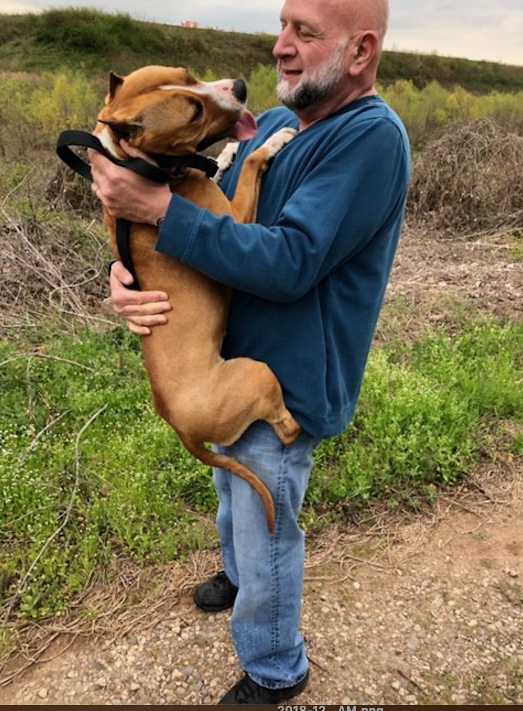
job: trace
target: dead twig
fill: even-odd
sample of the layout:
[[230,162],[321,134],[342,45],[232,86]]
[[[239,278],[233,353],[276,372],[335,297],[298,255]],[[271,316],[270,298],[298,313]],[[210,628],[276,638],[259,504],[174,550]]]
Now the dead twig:
[[94,369],[81,363],[60,357],[41,353],[41,352],[36,351],[12,357],[0,362],[0,367],[12,362],[19,360],[34,358],[38,358],[46,360],[51,360],[68,364],[88,371],[94,373]]

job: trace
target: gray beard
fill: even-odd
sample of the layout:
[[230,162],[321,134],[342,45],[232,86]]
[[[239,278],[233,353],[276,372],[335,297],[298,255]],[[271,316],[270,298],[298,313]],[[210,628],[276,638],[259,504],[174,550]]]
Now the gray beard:
[[290,109],[296,111],[303,110],[323,101],[327,97],[334,85],[334,82],[331,86],[325,85],[320,87],[316,85],[311,81],[300,82],[300,83],[294,90],[288,93],[281,93],[277,88],[277,95],[281,102]]

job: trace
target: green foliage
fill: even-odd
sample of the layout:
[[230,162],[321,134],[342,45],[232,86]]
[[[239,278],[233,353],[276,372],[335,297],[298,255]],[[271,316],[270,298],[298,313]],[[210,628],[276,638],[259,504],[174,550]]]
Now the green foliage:
[[34,92],[29,109],[28,119],[35,129],[40,141],[47,142],[52,145],[56,140],[59,131],[69,128],[86,129],[94,127],[96,117],[100,109],[100,100],[91,84],[84,75],[79,73],[73,74],[60,73],[56,74],[45,73],[42,78],[40,85]]
[[259,114],[268,109],[275,106],[278,102],[275,95],[275,89],[277,78],[276,70],[273,66],[259,65],[250,73],[248,78],[249,96],[249,107],[255,114]]
[[109,14],[86,8],[71,8],[63,10],[50,10],[39,15],[10,16],[2,15],[2,22],[11,27],[11,33],[0,31],[0,63],[6,71],[36,71],[74,68],[83,70],[91,79],[104,82],[110,68],[123,75],[145,64],[179,65],[190,67],[197,73],[203,73],[209,65],[215,67],[221,76],[238,76],[238,67],[245,72],[258,65],[274,63],[271,52],[273,40],[270,36],[229,33],[208,29],[197,30],[134,20],[125,14]]
[[[374,352],[370,360],[355,420],[346,433],[323,444],[317,452],[317,470],[310,491],[311,500],[317,502],[384,497],[395,503],[409,498],[415,490],[429,492],[432,487],[457,481],[478,459],[492,437],[498,447],[508,421],[523,422],[523,358],[521,352],[523,325],[519,323],[500,324],[491,322],[470,326],[462,335],[453,338],[441,332],[410,343],[401,341]],[[515,435],[505,447],[521,453],[521,440]]]
[[523,67],[507,65],[488,61],[476,61],[463,58],[447,57],[441,57],[437,53],[423,54],[409,52],[387,51],[383,53],[379,69],[379,78],[381,83],[387,85],[402,79],[411,80],[417,88],[421,89],[434,81],[449,89],[459,85],[474,93],[486,94],[494,91],[505,92],[512,92],[523,91]]
[[26,117],[32,98],[36,84],[35,79],[30,77],[5,74],[0,73],[0,155],[5,158],[17,158],[27,154],[28,148],[34,142],[30,122]]
[[[31,618],[66,610],[71,597],[83,588],[93,571],[107,565],[117,556],[161,562],[176,558],[193,548],[207,544],[197,512],[213,512],[216,502],[209,471],[184,450],[169,427],[154,414],[137,340],[123,329],[100,333],[84,330],[75,337],[48,338],[37,354],[12,342],[0,344],[0,538],[0,576],[10,582],[1,594],[8,600],[34,561],[38,559],[20,599],[18,614]],[[372,353],[354,425],[345,434],[323,443],[317,451],[307,505],[321,510],[338,503],[385,496],[391,505],[421,495],[432,495],[436,487],[458,480],[480,457],[485,447],[494,447],[497,454],[523,454],[523,441],[512,424],[523,422],[522,354],[523,324],[499,324],[495,321],[469,325],[459,337],[433,333],[411,343],[396,341]],[[56,535],[69,512],[68,524]],[[38,555],[52,538],[42,557]]]
[[35,31],[35,39],[37,43],[53,46],[59,45],[63,50],[75,53],[93,54],[108,53],[122,49],[140,53],[147,47],[153,52],[159,47],[161,38],[159,32],[149,25],[132,20],[128,14],[109,14],[88,8],[62,10],[58,9],[49,10],[37,16]]
[[[109,68],[123,74],[146,64],[184,65],[201,74],[211,65],[222,76],[249,75],[258,65],[275,66],[272,53],[275,37],[270,35],[219,31],[205,28],[193,29],[135,20],[124,14],[109,14],[87,8],[50,9],[40,15],[1,15],[0,30],[0,64],[5,70],[38,72],[70,67],[80,68],[92,78],[105,80]],[[410,80],[420,89],[435,80],[449,90],[459,84],[469,91],[479,93],[523,91],[523,67],[511,66],[490,62],[480,62],[457,58],[440,57],[435,54],[419,54],[404,52],[388,51],[383,54],[379,73],[381,84],[388,85],[400,80]]]
[[0,74],[0,154],[9,159],[27,157],[34,153],[35,148],[53,150],[59,132],[67,128],[88,129],[94,127],[95,121],[103,100],[103,93],[81,72],[71,72],[66,71],[54,73],[46,72],[41,75],[18,75]]
[[523,230],[514,230],[511,235],[513,242],[513,246],[511,252],[511,259],[515,262],[523,262]]
[[[45,349],[45,359],[17,351],[13,344],[3,343],[0,348],[0,388],[2,392],[0,411],[0,572],[12,582],[2,594],[7,598],[64,520],[67,510],[71,509],[68,523],[38,561],[31,575],[30,584],[22,592],[19,609],[20,615],[35,617],[66,609],[70,597],[83,588],[93,570],[120,553],[139,559],[163,561],[179,556],[202,540],[201,528],[191,510],[208,509],[214,504],[214,494],[208,470],[198,463],[181,447],[171,429],[154,413],[136,339],[117,329],[104,335],[86,331],[77,339],[54,339]],[[95,413],[100,414],[86,427]],[[199,485],[191,487],[197,477]]]
[[432,81],[422,88],[417,88],[412,80],[399,80],[387,86],[379,86],[380,94],[400,115],[406,126],[413,145],[419,148],[440,135],[455,123],[468,121],[482,117],[489,117],[495,119],[506,130],[523,136],[523,91],[516,93],[491,92],[485,95],[476,95],[459,86],[451,90],[445,88],[436,81]]

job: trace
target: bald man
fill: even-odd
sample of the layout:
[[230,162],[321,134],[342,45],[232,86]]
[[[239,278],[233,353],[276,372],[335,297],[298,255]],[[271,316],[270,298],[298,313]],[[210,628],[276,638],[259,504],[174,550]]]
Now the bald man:
[[[276,507],[275,533],[268,534],[264,509],[257,495],[244,481],[224,470],[215,470],[214,478],[219,500],[217,520],[224,569],[196,589],[194,597],[198,607],[211,613],[232,608],[231,633],[244,675],[218,704],[276,704],[299,695],[309,679],[309,667],[300,625],[305,551],[304,535],[297,521],[311,472],[313,450],[321,440],[344,432],[352,419],[401,228],[410,170],[408,138],[400,120],[378,95],[374,84],[388,19],[387,0],[286,0],[281,11],[281,32],[273,50],[278,66],[277,95],[283,105],[259,116],[257,137],[241,144],[236,161],[220,185],[229,196],[233,195],[242,161],[280,127],[291,126],[299,130],[297,136],[278,153],[263,180],[257,224],[237,224],[229,217],[218,217],[96,155],[91,157],[97,193],[115,216],[153,225],[163,218],[156,249],[177,258],[234,289],[223,353],[225,358],[247,356],[268,363],[282,384],[286,404],[304,430],[294,444],[285,448],[267,423],[257,421],[233,446],[216,448],[240,459],[257,473],[272,491]],[[133,278],[118,261],[110,276],[113,305],[134,332],[145,336],[166,322],[166,311],[176,307],[163,292],[137,292],[127,289]]]

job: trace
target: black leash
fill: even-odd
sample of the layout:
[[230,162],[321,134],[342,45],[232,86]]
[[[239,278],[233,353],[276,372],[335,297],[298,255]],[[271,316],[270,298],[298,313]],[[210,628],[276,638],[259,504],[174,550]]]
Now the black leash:
[[[92,181],[90,165],[72,150],[71,146],[94,149],[103,154],[115,164],[130,169],[139,175],[159,184],[166,184],[172,176],[173,169],[186,168],[194,168],[202,171],[210,178],[214,177],[218,169],[216,161],[212,158],[197,154],[181,156],[168,156],[152,153],[148,155],[159,164],[156,166],[140,158],[130,158],[126,160],[120,160],[108,152],[96,136],[87,132],[78,130],[65,130],[59,136],[56,151],[61,160],[81,176]],[[122,262],[128,271],[133,275],[134,281],[130,288],[139,290],[139,284],[135,273],[130,251],[130,229],[131,223],[127,220],[117,218],[116,223],[116,239],[118,251]]]

